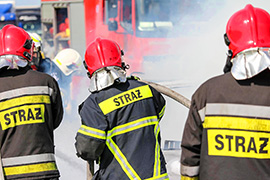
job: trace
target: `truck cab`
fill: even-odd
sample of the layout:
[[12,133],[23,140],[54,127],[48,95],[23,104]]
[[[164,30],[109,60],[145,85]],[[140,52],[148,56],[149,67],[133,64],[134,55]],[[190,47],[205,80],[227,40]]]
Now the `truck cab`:
[[41,20],[40,7],[38,6],[20,6],[16,7],[16,22],[18,26],[22,28],[28,32],[32,33],[36,33],[41,36],[42,33],[41,28]]
[[16,25],[16,21],[15,6],[15,2],[13,1],[0,1],[0,29],[7,24],[12,24]]

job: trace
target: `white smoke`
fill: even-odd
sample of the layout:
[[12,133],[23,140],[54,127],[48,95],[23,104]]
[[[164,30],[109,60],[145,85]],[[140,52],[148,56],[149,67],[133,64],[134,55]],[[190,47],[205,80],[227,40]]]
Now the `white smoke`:
[[[185,27],[185,30],[179,31],[181,39],[173,44],[172,54],[177,55],[173,58],[155,62],[146,62],[145,72],[141,76],[142,79],[156,82],[167,85],[173,82],[178,82],[170,87],[175,91],[191,99],[191,96],[201,83],[212,77],[223,73],[223,68],[225,64],[227,49],[223,39],[223,34],[225,33],[226,23],[233,13],[243,8],[249,3],[256,7],[262,8],[270,12],[270,1],[262,0],[217,0],[222,2],[215,6],[209,7],[215,0],[207,0],[202,2],[202,13],[193,13],[201,19],[207,20],[197,22],[199,26],[195,29]],[[65,117],[60,127],[56,130],[55,138],[57,162],[62,175],[61,180],[79,179],[82,180],[86,179],[86,163],[81,159],[77,158],[74,146],[75,138],[76,133],[80,125],[80,118],[76,112]],[[162,144],[166,140],[170,140],[181,141],[182,134],[188,111],[186,107],[165,96],[167,103],[165,114],[161,122],[161,126]],[[81,102],[89,95],[87,83],[83,86],[78,87],[84,91],[78,97]],[[185,17],[181,20],[188,22],[188,20],[193,18],[192,13]],[[193,31],[189,35],[187,30]]]

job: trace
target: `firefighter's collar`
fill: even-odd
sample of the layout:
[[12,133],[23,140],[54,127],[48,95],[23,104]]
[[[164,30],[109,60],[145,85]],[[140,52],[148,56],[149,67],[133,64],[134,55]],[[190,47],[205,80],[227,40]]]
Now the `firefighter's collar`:
[[118,83],[125,82],[126,82],[126,73],[122,68],[115,66],[110,66],[108,67],[102,68],[93,73],[92,77],[90,78],[90,82],[89,91],[92,92],[99,91],[110,86],[114,84],[114,82],[120,82]]
[[270,67],[270,48],[250,48],[239,53],[232,59],[232,63],[233,65],[231,71],[232,74],[235,79],[239,80],[243,80],[248,79],[258,74],[264,70]]

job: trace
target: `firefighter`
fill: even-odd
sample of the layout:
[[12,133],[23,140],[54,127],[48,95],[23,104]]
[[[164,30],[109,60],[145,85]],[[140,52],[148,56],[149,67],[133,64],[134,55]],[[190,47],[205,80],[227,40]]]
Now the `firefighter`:
[[42,49],[42,38],[36,33],[28,33],[32,39],[34,44],[34,48],[33,55],[32,59],[31,64],[32,69],[42,72],[46,71],[45,70],[43,66],[42,67],[43,61],[46,61],[50,59],[46,59],[44,53]]
[[[66,112],[71,113],[72,113],[73,108],[72,107],[72,102],[71,98],[72,94],[70,93],[74,75],[79,75],[80,73],[82,63],[82,59],[80,54],[75,50],[70,48],[65,49],[59,52],[53,60],[49,58],[44,56],[44,54],[42,46],[42,40],[40,36],[38,34],[34,33],[29,33],[29,34],[33,40],[35,46],[33,56],[33,60],[31,61],[31,65],[32,69],[42,72],[46,73],[54,77],[57,81],[60,87],[63,102]],[[78,83],[74,81],[74,84],[78,85]],[[77,90],[77,87],[72,88]]]
[[193,95],[191,105],[185,126],[182,139],[181,170],[182,179],[189,180],[196,180],[194,179],[207,180],[211,179],[218,180],[251,180],[258,179],[262,180],[269,179],[270,175],[268,168],[270,164],[270,145],[269,141],[270,125],[270,61],[270,15],[264,10],[260,8],[256,8],[249,4],[245,8],[238,11],[231,16],[227,23],[225,38],[225,42],[229,49],[228,58],[225,70],[225,74],[212,78],[201,85]]
[[57,82],[49,75],[32,70],[29,64],[32,59],[34,46],[31,38],[28,33],[21,28],[11,25],[6,25],[0,31],[0,103],[1,129],[0,133],[1,155],[5,179],[9,180],[14,179],[39,179],[54,180],[58,179],[60,175],[56,165],[54,153],[54,139],[53,132],[60,124],[62,120],[63,112],[62,102],[59,88]]
[[50,74],[51,76],[55,78],[59,85],[62,94],[63,102],[65,109],[67,113],[71,113],[72,112],[71,91],[72,83],[76,83],[77,82],[73,82],[73,77],[80,74],[80,72],[82,64],[82,59],[80,54],[75,50],[71,48],[67,48],[62,50],[57,54],[53,60],[47,60],[43,62],[42,67],[46,67],[44,68],[43,68],[45,73]]
[[84,63],[90,78],[90,85],[89,89],[91,93],[88,97],[79,107],[79,113],[81,118],[82,124],[77,133],[75,146],[77,151],[77,156],[89,162],[96,160],[100,162],[99,169],[95,174],[93,179],[108,179],[112,180],[139,179],[151,179],[162,180],[169,179],[166,171],[165,160],[160,147],[160,130],[159,123],[164,113],[165,105],[165,100],[162,95],[150,86],[137,80],[133,77],[127,79],[125,70],[128,66],[122,60],[123,53],[117,43],[108,39],[98,38],[87,47]]

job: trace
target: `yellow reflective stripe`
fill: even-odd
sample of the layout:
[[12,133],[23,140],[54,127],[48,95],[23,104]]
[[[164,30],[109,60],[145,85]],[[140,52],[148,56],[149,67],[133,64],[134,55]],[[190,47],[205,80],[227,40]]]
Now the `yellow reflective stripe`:
[[162,116],[163,116],[165,112],[165,105],[159,113],[159,118],[160,120]]
[[161,169],[160,164],[161,164],[160,161],[160,150],[159,150],[160,148],[158,140],[158,135],[160,131],[160,129],[159,124],[156,124],[155,127],[155,135],[156,139],[155,154],[155,160],[154,167],[153,176],[156,177],[154,176],[159,176],[160,174],[160,167]]
[[157,124],[158,122],[157,117],[155,116],[150,116],[148,117],[147,117],[134,121],[131,122],[123,125],[120,125],[116,127],[109,131],[108,132],[107,136],[110,137],[122,134],[144,127]]
[[[149,116],[151,117],[146,117],[129,123],[115,127],[115,128],[108,132],[106,144],[124,171],[130,179],[141,179],[129,163],[124,155],[119,148],[114,142],[112,139],[112,137],[141,128],[152,125],[158,125],[158,120],[156,116]],[[159,171],[156,175],[156,176],[160,174],[160,168],[160,163],[156,161],[155,163],[155,167],[156,171]],[[159,134],[159,126],[155,126],[155,134]],[[159,153],[158,156],[157,154],[159,161]],[[156,145],[156,147],[160,147],[158,146]],[[156,138],[158,138],[157,135]]]
[[223,128],[232,129],[252,130],[257,131],[264,131],[269,132],[270,130],[270,120],[264,119],[257,119],[251,118],[237,117],[217,116],[208,116],[206,117],[205,118],[205,122],[203,123],[203,127],[206,128],[218,128],[225,129]]
[[20,166],[10,167],[6,167],[4,168],[4,172],[6,176],[15,175],[26,174],[30,173],[34,173],[46,171],[50,171],[57,170],[56,164],[52,162],[50,163],[46,163],[36,164]]
[[190,177],[184,176],[181,175],[181,180],[199,180],[199,177],[198,176],[194,177]]
[[61,61],[58,59],[56,59],[56,62],[60,65],[62,65]]
[[142,180],[141,179],[129,163],[125,156],[124,155],[118,147],[111,138],[108,138],[106,142],[107,145],[110,150],[122,168],[123,170],[129,178],[129,179],[133,180],[132,179]]
[[169,180],[169,177],[167,173],[165,173],[163,174],[158,176],[145,179],[143,180]]
[[50,102],[50,97],[47,95],[31,95],[33,96],[29,96],[19,97],[15,98],[1,102],[0,103],[0,111],[4,110],[5,109],[13,107],[27,104],[40,103],[45,103],[49,104]]
[[81,125],[80,129],[78,131],[79,133],[89,136],[94,137],[100,139],[106,139],[106,135],[105,131],[104,131],[90,127],[83,125]]
[[117,109],[125,106],[130,104],[144,99],[149,98],[153,96],[151,90],[148,85],[144,85],[127,91],[119,94],[108,99],[100,103],[99,102],[99,106],[102,111],[105,115]]

